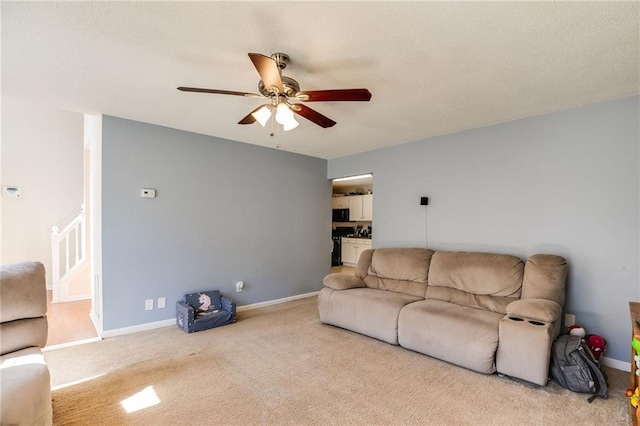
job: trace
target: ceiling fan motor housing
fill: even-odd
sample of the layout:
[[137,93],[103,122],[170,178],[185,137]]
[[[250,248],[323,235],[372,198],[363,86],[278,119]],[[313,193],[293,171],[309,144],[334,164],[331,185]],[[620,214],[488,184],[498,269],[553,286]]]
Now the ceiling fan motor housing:
[[[294,97],[300,90],[299,83],[295,80],[289,77],[285,76],[281,76],[282,84],[284,88],[284,94],[288,97]],[[259,92],[263,95],[267,97],[272,97],[274,93],[270,88],[265,87],[264,82],[260,79],[258,86]]]
[[[293,97],[300,91],[299,84],[296,80],[286,76],[282,76],[282,70],[286,68],[287,65],[290,61],[290,57],[286,53],[276,52],[270,56],[275,62],[279,70],[282,83],[285,92],[278,95],[284,95],[287,97]],[[258,88],[261,94],[267,97],[272,97],[274,93],[271,87],[267,88],[262,80],[259,80]]]
[[271,58],[274,59],[279,68],[282,70],[286,67],[290,60],[290,58],[286,53],[276,52],[271,55]]

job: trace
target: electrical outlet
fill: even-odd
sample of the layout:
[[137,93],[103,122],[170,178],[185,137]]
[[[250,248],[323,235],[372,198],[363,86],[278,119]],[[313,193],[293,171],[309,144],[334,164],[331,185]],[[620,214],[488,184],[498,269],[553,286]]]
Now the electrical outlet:
[[145,310],[150,311],[148,310],[153,310],[154,302],[154,300],[152,299],[146,299],[145,302]]
[[565,318],[564,323],[565,327],[569,327],[570,326],[575,325],[575,315],[571,314],[565,314]]
[[238,281],[236,284],[236,292],[242,292],[244,287],[244,285],[243,281]]
[[157,307],[158,309],[162,309],[166,307],[166,298],[164,297],[159,297],[157,303]]

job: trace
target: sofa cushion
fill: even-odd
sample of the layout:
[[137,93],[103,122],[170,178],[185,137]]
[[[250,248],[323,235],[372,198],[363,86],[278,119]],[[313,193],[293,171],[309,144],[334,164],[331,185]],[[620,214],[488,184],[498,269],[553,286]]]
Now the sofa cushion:
[[440,251],[433,254],[428,279],[429,286],[446,287],[452,288],[473,294],[519,298],[521,293],[524,267],[523,261],[517,257],[503,254],[460,252],[450,252]]
[[2,409],[0,419],[0,425],[52,425],[52,407],[50,385],[50,374],[41,351],[37,348],[33,347],[0,356],[0,376],[2,377],[1,396]]
[[399,345],[418,352],[486,374],[491,374],[496,371],[494,357],[498,345],[499,325],[500,321],[504,316],[500,314],[481,309],[463,306],[438,300],[430,299],[413,303],[403,308],[400,314],[398,326]]
[[375,289],[386,290],[424,298],[430,262],[433,251],[427,249],[413,248],[384,248],[373,250],[369,267],[364,281],[367,287]]
[[5,265],[0,268],[0,322],[12,321],[18,319],[42,317],[46,314],[47,308],[47,299],[45,279],[45,270],[43,264],[39,262],[25,262],[16,264]]
[[524,273],[522,295],[522,299],[536,298],[553,300],[561,306],[564,304],[565,292],[565,285],[568,268],[566,260],[562,257],[554,255],[544,254],[537,254],[529,257],[526,263]]
[[46,316],[37,318],[32,318],[0,323],[0,354],[4,354],[29,347],[44,347],[46,343],[48,334],[48,324]]
[[466,306],[487,310],[504,315],[507,311],[507,306],[512,303],[520,299],[511,297],[482,295],[470,293],[453,288],[433,286],[427,288],[425,299],[434,299]]
[[382,291],[368,288],[357,288],[346,290],[334,290],[325,286],[318,295],[318,306],[321,322],[330,324],[360,333],[393,344],[398,344],[398,317],[401,309],[406,305],[423,298],[398,293]]

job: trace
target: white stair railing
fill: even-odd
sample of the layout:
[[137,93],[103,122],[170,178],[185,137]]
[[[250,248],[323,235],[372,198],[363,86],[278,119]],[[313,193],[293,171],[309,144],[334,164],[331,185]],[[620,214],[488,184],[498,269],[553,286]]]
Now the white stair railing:
[[[80,211],[69,218],[52,227],[51,232],[52,256],[52,302],[59,302],[62,300],[61,289],[61,284],[73,274],[83,263],[86,257],[85,238],[86,238],[85,217],[85,208],[82,204]],[[66,222],[66,226],[60,230],[60,226],[64,225]],[[61,268],[62,261],[64,261],[64,266]],[[62,253],[61,246],[63,247]]]

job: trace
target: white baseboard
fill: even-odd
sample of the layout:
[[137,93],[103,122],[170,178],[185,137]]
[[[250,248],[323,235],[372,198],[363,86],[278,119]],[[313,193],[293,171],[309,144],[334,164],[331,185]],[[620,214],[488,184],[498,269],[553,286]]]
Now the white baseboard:
[[630,372],[631,370],[631,366],[630,362],[627,362],[618,360],[611,358],[606,357],[602,357],[602,365],[607,367],[612,368],[623,371]]
[[170,318],[172,319],[163,320],[155,322],[147,323],[134,326],[115,329],[111,330],[107,330],[102,332],[102,337],[107,338],[119,336],[138,332],[142,331],[146,331],[169,326],[177,324],[175,318]]
[[[104,331],[101,334],[103,338],[107,338],[160,328],[175,325],[177,320],[174,318],[155,322],[142,324],[134,326]],[[313,292],[304,294],[278,299],[248,305],[244,305],[237,307],[237,312],[241,312],[254,309],[275,305],[301,299],[315,296],[320,292]]]
[[259,308],[275,305],[292,301],[306,298],[310,297],[317,296],[319,291],[293,296],[269,301],[246,305],[238,306],[237,308],[237,312],[241,312]]

